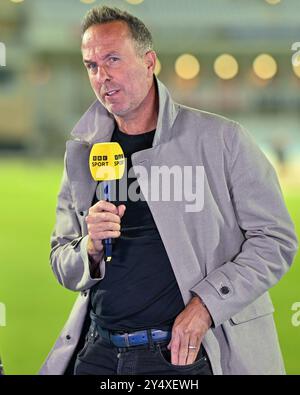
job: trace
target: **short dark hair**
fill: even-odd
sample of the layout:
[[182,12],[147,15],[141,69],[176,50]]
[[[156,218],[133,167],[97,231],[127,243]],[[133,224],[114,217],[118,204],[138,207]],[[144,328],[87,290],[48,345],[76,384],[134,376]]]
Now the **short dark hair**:
[[141,55],[148,51],[153,49],[153,42],[151,33],[145,25],[141,20],[125,11],[119,10],[121,9],[115,7],[101,6],[96,6],[87,12],[82,22],[81,27],[82,36],[88,28],[94,25],[103,24],[112,22],[117,21],[122,21],[126,23],[133,39],[135,41],[137,52]]

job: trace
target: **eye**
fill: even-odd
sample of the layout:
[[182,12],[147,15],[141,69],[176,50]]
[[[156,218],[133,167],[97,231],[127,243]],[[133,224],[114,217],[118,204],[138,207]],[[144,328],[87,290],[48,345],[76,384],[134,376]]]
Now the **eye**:
[[88,63],[86,66],[89,72],[94,73],[98,72],[97,71],[97,64],[95,63]]
[[111,64],[115,63],[120,60],[118,57],[112,56],[108,59],[109,64],[110,63]]

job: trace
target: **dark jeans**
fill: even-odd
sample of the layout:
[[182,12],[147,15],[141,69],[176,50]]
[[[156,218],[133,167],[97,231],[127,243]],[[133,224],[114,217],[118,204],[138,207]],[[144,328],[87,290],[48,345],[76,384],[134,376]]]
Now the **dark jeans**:
[[213,375],[211,368],[206,352],[201,345],[195,362],[188,365],[175,365],[171,364],[171,352],[167,349],[168,341],[137,346],[125,347],[119,348],[112,345],[108,340],[104,339],[91,327],[87,335],[85,344],[82,350],[78,353],[74,370],[74,375]]

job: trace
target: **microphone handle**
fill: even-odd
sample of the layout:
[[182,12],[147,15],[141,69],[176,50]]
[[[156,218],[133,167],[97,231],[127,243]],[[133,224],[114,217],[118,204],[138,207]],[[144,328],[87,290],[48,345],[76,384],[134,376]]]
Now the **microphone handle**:
[[[111,261],[112,255],[112,239],[110,238],[106,239],[104,239],[105,254],[106,258],[106,262],[107,262]],[[110,201],[110,185],[109,181],[103,181],[104,200],[106,201]]]

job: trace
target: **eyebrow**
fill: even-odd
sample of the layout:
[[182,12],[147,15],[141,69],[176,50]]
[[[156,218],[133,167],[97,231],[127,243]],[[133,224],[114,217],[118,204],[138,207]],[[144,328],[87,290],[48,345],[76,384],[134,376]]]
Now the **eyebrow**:
[[[102,57],[102,60],[106,60],[108,57],[113,56],[119,56],[118,53],[114,52],[111,52]],[[83,62],[86,64],[98,63],[96,61],[87,59],[83,59]]]
[[83,63],[88,64],[90,64],[97,63],[91,60],[88,60],[84,59],[83,62]]

